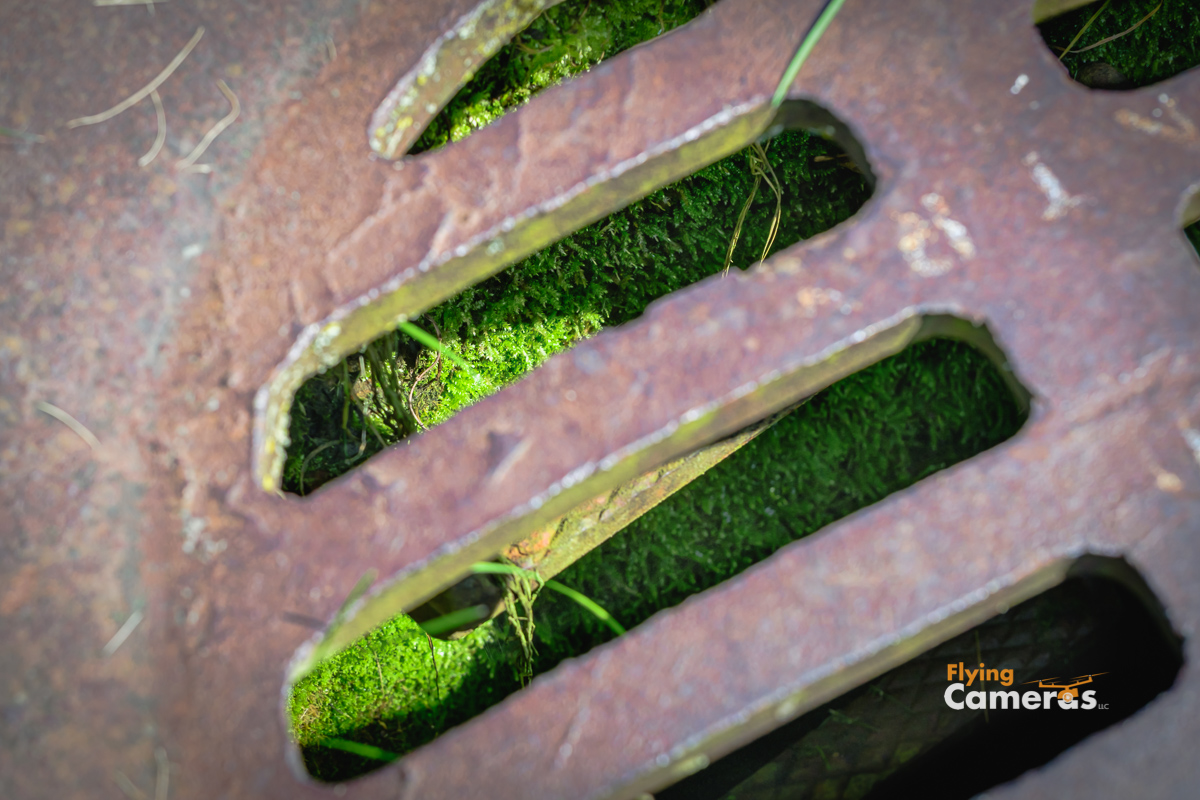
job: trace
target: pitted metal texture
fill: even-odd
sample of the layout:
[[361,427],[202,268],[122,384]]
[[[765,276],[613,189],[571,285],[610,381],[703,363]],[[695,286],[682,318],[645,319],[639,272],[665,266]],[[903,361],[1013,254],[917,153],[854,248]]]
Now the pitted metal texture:
[[[438,39],[476,10],[472,2],[197,4],[92,8],[51,0],[0,10],[0,122],[45,138],[4,144],[0,152],[4,242],[0,251],[0,636],[0,783],[7,798],[116,796],[124,783],[172,797],[635,798],[1058,581],[1082,554],[1123,555],[1156,591],[1193,662],[1200,594],[1200,268],[1179,227],[1200,182],[1200,77],[1194,71],[1141,91],[1098,93],[1072,83],[1038,39],[1028,2],[849,1],[804,67],[778,120],[768,99],[819,2],[724,0],[692,23],[555,88],[460,143],[406,162],[374,160],[363,136],[372,112]],[[1030,421],[1013,440],[854,515],[535,681],[494,709],[380,771],[339,789],[306,780],[284,725],[285,677],[403,608],[423,602],[492,556],[582,503],[745,426],[936,329],[980,336],[983,325],[1033,399]],[[642,318],[553,358],[532,375],[302,500],[271,493],[290,392],[319,365],[579,226],[751,142],[777,122],[820,120],[825,113],[857,140],[877,180],[874,196],[851,222],[780,253],[752,272],[704,281],[653,305]],[[1126,722],[1089,739],[995,796],[1190,796],[1200,774],[1190,746],[1200,734],[1200,678],[1186,665],[1175,687]],[[150,80],[202,25],[206,35],[161,89],[169,154],[140,169],[136,161],[154,140],[154,112],[145,102],[102,124],[68,130],[63,123],[120,101]],[[216,79],[238,94],[243,116],[208,149],[209,174],[180,171],[175,164],[229,108]],[[382,579],[324,639],[288,619],[329,619],[368,568]],[[66,410],[99,439],[95,449],[37,404]]]

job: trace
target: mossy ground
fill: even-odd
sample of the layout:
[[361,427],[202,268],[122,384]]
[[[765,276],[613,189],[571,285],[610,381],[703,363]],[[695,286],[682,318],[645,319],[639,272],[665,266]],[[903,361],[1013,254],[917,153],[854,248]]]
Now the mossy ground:
[[[991,447],[1014,433],[1022,421],[998,375],[984,358],[963,344],[939,340],[923,343],[836,384],[559,576],[560,581],[594,598],[629,628],[693,593],[722,582],[779,548],[942,468]],[[636,317],[650,301],[720,270],[736,218],[753,182],[745,151],[658,192],[505,271],[426,314],[423,321],[484,375],[481,383],[444,364],[415,387],[414,408],[429,425],[521,375],[586,335]],[[505,621],[488,623],[458,642],[428,641],[412,621],[401,615],[323,665],[294,688],[291,706],[295,732],[312,774],[325,780],[344,780],[380,764],[318,744],[327,737],[351,739],[403,754],[520,688],[515,669],[519,648]],[[451,106],[451,116],[422,144],[437,147],[526,99],[519,76],[540,75],[525,85],[539,87],[560,80],[559,67],[575,68],[626,47],[592,46],[586,58],[558,39],[603,27],[587,19],[602,9],[638,9],[649,36],[685,20],[653,26],[658,2],[565,3],[528,32],[490,79],[487,67]],[[295,492],[304,455],[332,442],[307,464],[306,490],[350,468],[402,433],[379,414],[374,394],[359,405],[346,397],[358,369],[354,360],[325,380],[313,379],[301,390],[293,416],[293,449],[286,476]],[[806,133],[788,133],[773,142],[768,153],[786,191],[778,250],[848,218],[870,194],[861,176],[838,163],[836,147]],[[1150,83],[1197,63],[1198,21],[1177,15],[1184,3],[1170,3],[1132,35],[1067,61],[1073,71],[1089,60],[1107,60],[1136,82]],[[544,593],[537,601],[537,673],[612,637],[610,631],[565,598]],[[769,192],[761,191],[744,229],[735,264],[748,267],[760,251],[775,203]],[[1078,46],[1120,32],[1145,15],[1154,3],[1115,3]],[[400,376],[410,381],[434,362],[432,354],[395,335],[389,343]],[[1065,45],[1095,8],[1043,25],[1049,44]],[[1187,234],[1200,250],[1200,231],[1193,225]],[[689,4],[662,4],[672,15]]]
[[[781,547],[926,476],[1011,437],[1022,421],[1007,389],[991,362],[961,343],[933,339],[837,383],[559,575],[556,579],[594,599],[628,627],[736,574]],[[505,621],[489,622],[458,642],[434,641],[443,702],[438,703],[429,642],[409,618],[399,617],[324,664],[296,687],[292,708],[298,742],[303,746],[311,773],[326,780],[344,779],[380,764],[316,744],[326,737],[346,737],[401,754],[426,742],[445,729],[472,717],[520,687],[515,671],[520,646]],[[559,595],[544,593],[536,600],[536,675],[614,635],[594,617]]]

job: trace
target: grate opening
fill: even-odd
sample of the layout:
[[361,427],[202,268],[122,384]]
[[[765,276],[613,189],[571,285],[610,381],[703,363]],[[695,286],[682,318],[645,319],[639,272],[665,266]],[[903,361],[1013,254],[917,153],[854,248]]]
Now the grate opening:
[[[303,496],[363,463],[369,457],[511,383],[552,356],[605,328],[636,319],[652,301],[724,270],[731,241],[738,235],[730,266],[745,269],[757,262],[770,242],[769,255],[851,218],[870,196],[872,182],[862,149],[835,117],[810,104],[785,104],[772,137],[700,170],[580,230],[435,307],[413,320],[471,366],[470,373],[398,330],[382,336],[322,374],[311,377],[298,389],[292,405],[282,489]],[[769,184],[773,181],[781,188],[778,199]],[[844,150],[827,135],[848,143]],[[770,236],[778,210],[777,234]],[[819,133],[801,127],[821,125]]]
[[1182,213],[1184,236],[1200,257],[1200,192],[1194,192],[1185,205]]
[[714,4],[717,0],[569,0],[546,9],[484,64],[435,117],[407,153],[415,155],[460,141],[547,89],[588,70],[638,44],[643,43],[683,25]]
[[[784,546],[933,473],[1011,438],[1024,421],[1023,399],[1014,396],[1011,381],[982,353],[959,341],[937,338],[918,343],[824,390],[686,487],[560,573],[556,579],[594,599],[629,628],[696,593],[724,581]],[[468,720],[521,687],[523,670],[538,674],[613,637],[613,632],[568,599],[543,591],[534,606],[536,654],[530,663],[512,626],[501,616],[453,642],[428,639],[408,616],[396,618],[316,668],[293,688],[289,699],[293,733],[310,774],[323,781],[343,781],[362,774]]]
[[[1172,685],[1183,663],[1181,641],[1168,624],[1162,608],[1141,578],[1123,560],[1085,556],[1064,583],[997,616],[779,728],[653,796],[660,800],[801,800],[820,797],[885,799],[917,797],[945,800],[972,797],[1045,764],[1089,736],[1135,714]],[[950,695],[963,709],[951,708],[944,697],[949,686],[967,681],[956,672],[961,661],[964,671],[986,664],[986,691],[1034,691],[1043,705],[1036,709],[965,708],[966,692],[980,688],[978,683]],[[1078,708],[1064,709],[1052,695],[1048,709],[1038,679],[1080,676],[1080,681],[1096,673],[1091,683],[1078,686]],[[1044,682],[1062,686],[1072,681],[1049,680]]]
[[[1163,81],[1200,63],[1200,21],[1193,4],[1185,2],[1159,2],[1155,0],[1126,0],[1111,3],[1093,2],[1041,22],[1038,26],[1042,39],[1055,57],[1059,58],[1073,80],[1094,89],[1117,91],[1139,88]],[[1048,6],[1052,3],[1035,3],[1035,16],[1040,5]]]

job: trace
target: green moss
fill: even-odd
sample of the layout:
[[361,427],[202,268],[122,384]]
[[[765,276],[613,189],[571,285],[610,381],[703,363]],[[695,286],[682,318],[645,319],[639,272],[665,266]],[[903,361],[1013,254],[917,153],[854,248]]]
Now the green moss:
[[[604,327],[618,325],[637,317],[652,301],[721,271],[738,216],[754,185],[747,149],[660,190],[546,248],[425,313],[417,323],[442,335],[443,343],[463,357],[481,378],[439,360],[398,332],[379,341],[380,362],[395,370],[402,396],[414,387],[413,409],[426,426],[440,423],[464,407],[514,381],[550,357]],[[402,425],[384,421],[401,417],[382,397],[369,398],[362,408],[345,397],[359,375],[359,358],[353,355],[345,364],[307,382],[296,395],[283,488],[299,493],[302,467],[305,493],[352,467],[408,432]],[[849,219],[871,193],[862,175],[844,165],[839,147],[812,133],[790,130],[769,141],[766,153],[783,189],[783,211],[773,253]],[[734,258],[734,265],[747,268],[761,254],[775,209],[775,197],[762,186],[747,216]]]
[[[920,344],[834,385],[558,576],[558,580],[594,599],[628,627],[734,575],[786,545],[935,472],[1011,437],[1023,420],[997,371],[984,357],[959,342],[936,340]],[[459,642],[436,642],[442,700],[439,704],[428,643],[414,623],[401,616],[324,664],[296,687],[292,705],[297,734],[313,774],[325,780],[343,780],[379,764],[318,745],[323,737],[347,737],[400,754],[428,741],[440,732],[477,714],[519,688],[520,648],[506,621],[487,623]],[[613,637],[609,629],[566,597],[543,592],[536,601],[536,675]]]
[[[1120,71],[1136,86],[1144,86],[1161,81],[1200,64],[1200,19],[1194,2],[1167,0],[1149,20],[1125,36],[1082,53],[1070,52],[1063,60],[1073,76],[1089,63],[1106,62]],[[1072,48],[1078,50],[1127,30],[1152,11],[1159,4],[1158,0],[1127,0],[1111,3]],[[1050,20],[1039,26],[1040,33],[1056,55],[1062,51],[1099,8],[1099,3],[1094,3]]]
[[587,2],[565,2],[544,12],[508,45],[482,67],[471,82],[465,85],[429,126],[409,152],[415,154],[460,140],[528,100],[542,90],[590,68],[601,61],[685,23],[712,5],[715,0],[591,0]]
[[[994,368],[962,343],[925,342],[836,384],[560,575],[558,580],[589,595],[630,628],[656,612],[731,577],[775,550],[1014,434],[1022,419]],[[744,152],[661,191],[549,248],[425,315],[425,327],[440,326],[443,337],[486,376],[481,386],[443,364],[441,380],[425,380],[414,394],[415,409],[432,424],[600,328],[633,319],[655,298],[718,270],[751,179]],[[326,737],[344,737],[403,754],[519,689],[519,647],[505,621],[489,623],[458,642],[434,641],[436,675],[428,641],[407,617],[398,617],[321,666],[294,688],[290,712],[311,773],[325,780],[344,780],[381,764],[319,745]],[[340,384],[338,370],[304,385],[293,413],[293,455],[287,467],[295,488],[302,456],[334,441],[307,465],[324,479],[357,464],[399,433],[366,403],[364,415],[346,401],[345,386],[358,376],[354,358]],[[770,145],[771,159],[787,191],[779,249],[846,219],[869,194],[859,175],[837,165],[832,145],[804,134],[788,134]],[[1153,82],[1196,63],[1197,19],[1180,17],[1185,4],[1170,2],[1137,33],[1067,61],[1073,71],[1092,60],[1107,60],[1138,83]],[[553,83],[564,57],[576,66],[593,57],[576,44],[574,52],[546,50],[541,66],[508,52],[509,66],[483,69],[475,83],[499,86],[492,95],[470,86],[456,98],[436,146],[495,111],[525,101],[519,75],[531,76],[528,87]],[[612,637],[610,632],[567,599],[545,593],[537,600],[537,673]],[[585,6],[565,2],[519,42],[536,51],[556,40],[549,30],[586,31],[592,11],[641,7],[642,20],[658,3],[632,0]],[[736,263],[745,267],[761,248],[774,200],[761,194],[746,224]],[[1112,19],[1087,34],[1081,45],[1124,30],[1154,6],[1142,2],[1111,6]],[[408,377],[434,364],[432,355],[395,336],[387,344]],[[1042,26],[1051,44],[1066,45],[1092,9]],[[1200,230],[1194,225],[1187,234],[1200,249]]]
[[[1062,60],[1074,77],[1089,63],[1107,62],[1124,74],[1135,88],[1145,86],[1165,80],[1200,64],[1200,17],[1194,2],[1167,0],[1150,19],[1128,34],[1082,53],[1071,52]],[[1127,31],[1158,6],[1158,0],[1126,0],[1110,4],[1076,43],[1074,51]],[[1057,17],[1039,26],[1041,34],[1054,53],[1060,53],[1101,6],[1098,1]],[[1185,228],[1190,243],[1200,252],[1200,222]]]

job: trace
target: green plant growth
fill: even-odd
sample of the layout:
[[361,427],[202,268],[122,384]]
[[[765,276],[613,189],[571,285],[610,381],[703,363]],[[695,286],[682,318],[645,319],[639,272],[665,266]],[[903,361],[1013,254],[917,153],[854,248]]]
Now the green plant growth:
[[[1093,3],[1054,18],[1039,26],[1040,34],[1057,57],[1070,45],[1070,51],[1061,59],[1073,77],[1078,77],[1081,70],[1089,64],[1104,62],[1117,69],[1133,87],[1144,86],[1164,80],[1200,63],[1200,24],[1195,3],[1188,0],[1120,0],[1106,4]],[[1094,17],[1091,26],[1083,28]]]
[[[732,576],[784,546],[937,471],[1011,437],[1023,420],[991,362],[961,343],[935,340],[920,344],[832,386],[687,487],[558,575],[558,581],[593,600],[626,625],[637,625],[651,615]],[[529,671],[536,675],[617,635],[591,611],[564,595],[542,593],[537,600],[531,665],[520,631],[505,616],[485,624],[458,641],[428,641],[420,627],[402,615],[319,667],[294,687],[290,706],[294,729],[311,773],[325,781],[344,780],[380,765],[380,760],[349,752],[335,739],[356,742],[393,754],[405,753],[489,707],[520,687]]]
[[[997,374],[979,354],[959,343],[934,339],[837,383],[557,577],[630,625],[728,578],[779,548],[922,478],[998,443],[1017,431],[1022,419]],[[553,352],[603,326],[634,318],[648,301],[687,281],[681,274],[718,272],[739,212],[756,178],[745,151],[578,233],[426,315],[425,326],[483,370],[476,383],[455,390],[468,400],[512,379]],[[456,641],[431,640],[406,616],[397,617],[319,667],[294,688],[289,702],[294,731],[312,775],[328,781],[348,779],[427,742],[520,688],[525,670],[541,673],[615,635],[591,613],[562,595],[543,594],[538,601],[531,663],[513,625],[502,616]],[[308,441],[309,469],[349,469],[394,432],[383,415],[371,411],[380,392],[367,393],[373,373],[365,362],[338,367],[344,377],[310,381],[301,392],[292,428]],[[868,193],[860,178],[835,164],[829,144],[797,133],[794,139],[771,142],[771,165],[784,173],[785,215],[777,249],[846,217]],[[1104,58],[1137,83],[1151,83],[1195,65],[1200,19],[1186,14],[1187,4],[1171,0],[1133,33],[1065,60],[1074,72],[1090,60]],[[412,407],[422,414],[421,396],[452,396],[448,364],[405,336],[378,343],[383,358],[392,353],[397,377],[442,369],[441,384],[417,383]],[[1078,42],[1078,48],[1122,32],[1150,12],[1154,3],[1112,3]],[[767,193],[746,219],[737,264],[756,258],[770,228],[775,199]],[[1065,47],[1095,11],[1095,6],[1047,22],[1041,29],[1051,46]],[[1200,231],[1193,225],[1187,235],[1200,249]],[[803,204],[814,200],[819,213],[811,218]],[[816,182],[810,195],[796,180]],[[547,33],[529,36],[541,49]],[[365,401],[344,390],[357,384]]]
[[664,188],[533,255],[425,313],[414,322],[471,366],[467,370],[401,331],[392,332],[325,374],[309,380],[298,391],[292,410],[289,453],[284,472],[284,489],[304,494],[414,431],[442,422],[461,409],[524,375],[549,357],[605,327],[636,319],[651,301],[723,270],[733,231],[762,170],[756,150],[761,150],[782,193],[778,203],[774,191],[759,191],[746,212],[732,264],[745,268],[759,259],[774,225],[778,229],[770,254],[850,218],[871,193],[863,176],[845,165],[840,148],[812,133],[790,130],[759,147],[751,147]]
[[462,139],[527,101],[542,90],[589,69],[603,60],[684,24],[713,4],[716,0],[572,0],[548,9],[484,65],[435,118],[409,152],[416,154]]
[[[1104,3],[1096,2],[1054,18],[1039,26],[1040,32],[1053,53],[1059,55],[1070,46],[1062,61],[1075,79],[1090,65],[1109,64],[1127,80],[1127,88],[1142,87],[1165,80],[1200,64],[1200,15],[1194,2],[1187,0],[1112,0]],[[1200,222],[1185,228],[1188,240],[1200,253]]]

